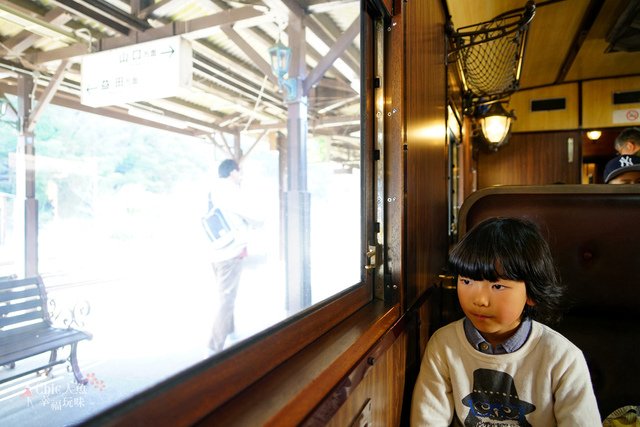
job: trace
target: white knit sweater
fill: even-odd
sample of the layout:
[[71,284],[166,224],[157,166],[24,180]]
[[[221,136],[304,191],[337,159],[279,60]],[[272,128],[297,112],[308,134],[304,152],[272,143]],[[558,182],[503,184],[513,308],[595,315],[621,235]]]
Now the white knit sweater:
[[411,426],[442,426],[459,425],[479,427],[500,426],[529,426],[542,427],[561,426],[602,427],[601,421],[586,362],[582,352],[561,334],[542,324],[534,321],[530,335],[525,344],[518,350],[512,353],[496,355],[485,354],[474,349],[465,337],[463,321],[459,320],[439,329],[429,340],[414,390],[411,414]]

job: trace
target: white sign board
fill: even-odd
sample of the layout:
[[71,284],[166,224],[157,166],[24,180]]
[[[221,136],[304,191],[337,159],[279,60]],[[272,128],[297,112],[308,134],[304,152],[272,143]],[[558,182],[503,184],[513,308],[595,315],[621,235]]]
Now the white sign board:
[[189,41],[179,36],[166,38],[86,55],[82,58],[81,79],[81,104],[96,107],[177,96],[181,91],[190,87],[192,76],[192,50]]
[[640,122],[640,109],[636,108],[630,108],[632,109],[615,110],[613,113],[613,124],[627,124],[636,123]]

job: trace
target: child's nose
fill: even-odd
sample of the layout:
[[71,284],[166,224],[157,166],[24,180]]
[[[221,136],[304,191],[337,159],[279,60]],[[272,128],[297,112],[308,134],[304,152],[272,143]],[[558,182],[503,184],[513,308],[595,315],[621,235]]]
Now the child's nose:
[[473,301],[474,305],[479,306],[488,306],[490,298],[489,290],[484,286],[478,286],[475,290],[473,297]]

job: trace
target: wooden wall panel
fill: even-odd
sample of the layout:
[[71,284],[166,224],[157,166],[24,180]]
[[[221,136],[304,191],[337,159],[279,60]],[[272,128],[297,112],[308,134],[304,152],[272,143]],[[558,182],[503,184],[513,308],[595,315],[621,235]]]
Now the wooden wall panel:
[[422,0],[404,2],[405,64],[405,98],[404,113],[406,129],[406,169],[405,236],[404,255],[408,297],[408,304],[436,282],[438,275],[445,264],[448,244],[447,227],[447,184],[445,132],[446,102],[445,48],[444,33],[445,17],[441,2],[437,0]]
[[404,332],[388,350],[381,355],[377,360],[372,360],[373,366],[331,420],[325,427],[340,427],[353,425],[358,426],[362,425],[377,426],[399,426],[402,404],[406,353],[405,349],[407,336]]
[[583,128],[587,129],[603,127],[608,127],[635,126],[640,125],[640,114],[627,116],[625,113],[622,120],[614,121],[614,112],[617,110],[625,110],[634,109],[640,112],[640,103],[634,103],[613,105],[613,93],[617,92],[634,91],[640,91],[640,76],[623,78],[587,81],[582,83],[582,106]]
[[[513,134],[508,144],[504,146],[496,153],[488,153],[481,151],[478,156],[478,189],[498,185],[532,185],[561,183],[570,184],[580,184],[581,174],[581,134],[577,131]],[[568,140],[573,137],[573,161],[569,162]]]
[[[546,87],[535,89],[518,91],[512,95],[509,104],[509,109],[514,109],[517,118],[514,122],[512,128],[512,132],[520,132],[543,131],[577,129],[579,128],[579,87],[577,83]],[[539,111],[531,111],[531,101],[538,100],[556,99],[557,98],[564,98],[566,103],[566,108],[561,110]]]

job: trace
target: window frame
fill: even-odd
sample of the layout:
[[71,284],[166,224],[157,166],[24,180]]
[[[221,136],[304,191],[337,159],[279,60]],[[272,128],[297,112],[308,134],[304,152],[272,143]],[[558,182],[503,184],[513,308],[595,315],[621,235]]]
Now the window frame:
[[[375,269],[363,268],[373,260],[367,257],[367,248],[371,245],[379,247],[379,228],[376,223],[377,198],[375,192],[384,176],[379,176],[383,168],[375,166],[379,157],[374,154],[375,124],[375,56],[384,54],[377,51],[375,22],[385,16],[380,7],[369,0],[360,1],[361,16],[360,29],[361,57],[361,178],[362,182],[361,207],[362,228],[361,233],[361,281],[328,299],[312,306],[276,325],[256,334],[233,347],[200,362],[146,390],[89,418],[89,422],[98,424],[123,425],[138,421],[145,422],[151,419],[174,420],[178,417],[181,423],[192,424],[211,413],[236,396],[295,355],[301,353],[313,343],[359,311],[367,307],[373,314],[362,316],[364,325],[355,327],[358,331],[364,327],[381,331],[400,318],[398,306],[376,300],[379,295],[374,295],[374,283],[383,267],[378,259]],[[180,414],[175,413],[175,407],[180,407]]]

